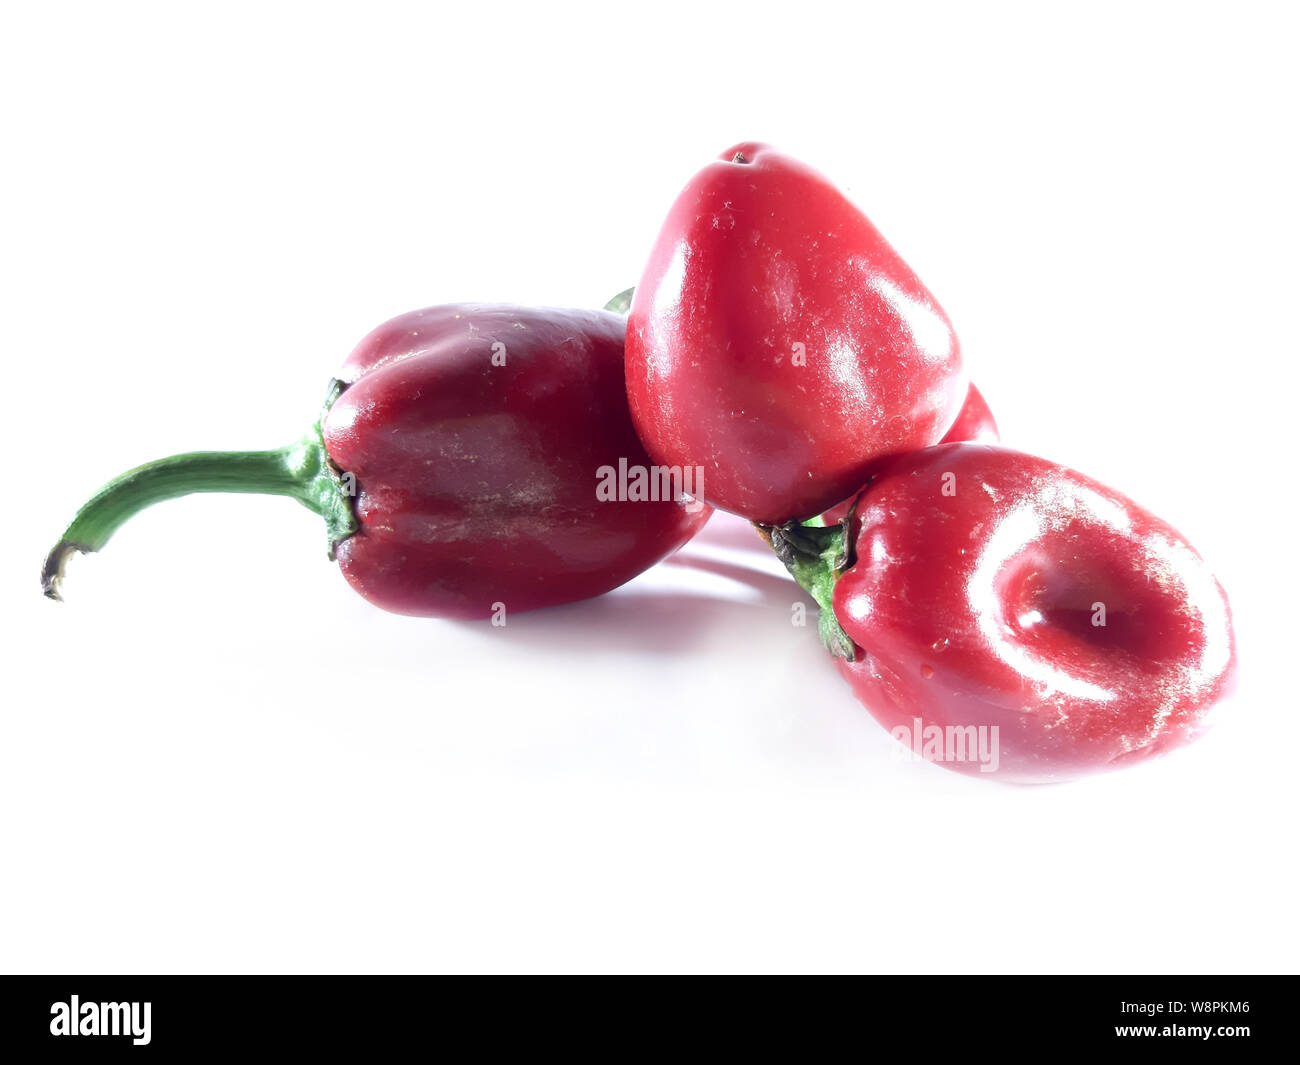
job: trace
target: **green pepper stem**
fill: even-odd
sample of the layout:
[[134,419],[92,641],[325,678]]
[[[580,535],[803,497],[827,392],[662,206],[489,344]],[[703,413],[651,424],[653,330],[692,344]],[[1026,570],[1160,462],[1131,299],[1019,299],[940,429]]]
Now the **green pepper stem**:
[[853,662],[857,654],[856,646],[840,624],[834,612],[833,589],[836,581],[851,562],[851,552],[847,536],[848,522],[831,526],[815,526],[794,522],[776,526],[755,523],[755,528],[795,580],[814,600],[820,608],[819,633],[826,648],[834,656]]
[[[325,519],[332,558],[334,545],[356,532],[357,526],[350,498],[353,493],[352,479],[344,480],[328,460],[319,420],[303,438],[282,448],[261,451],[184,453],[148,463],[118,476],[99,490],[80,510],[44,562],[41,580],[46,596],[58,600],[65,563],[74,553],[99,551],[128,519],[153,504],[193,493],[208,492],[273,494],[292,497]],[[343,388],[336,381],[327,400],[326,411]]]

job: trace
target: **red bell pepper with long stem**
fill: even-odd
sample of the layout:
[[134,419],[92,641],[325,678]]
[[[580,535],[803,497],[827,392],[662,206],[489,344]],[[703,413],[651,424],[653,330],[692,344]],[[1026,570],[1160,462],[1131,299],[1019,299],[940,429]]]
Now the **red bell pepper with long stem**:
[[402,614],[472,618],[526,610],[595,596],[622,584],[676,550],[706,523],[710,509],[679,492],[650,499],[599,496],[602,469],[651,466],[631,424],[624,384],[623,356],[624,320],[613,313],[463,303],[403,314],[370,333],[347,360],[320,420],[299,442],[274,451],[189,453],[147,464],[113,480],[84,506],[47,559],[41,578],[47,595],[57,598],[62,570],[70,554],[99,550],[129,517],[153,503],[194,492],[257,492],[290,496],[323,516],[331,551],[351,585],[375,605]]

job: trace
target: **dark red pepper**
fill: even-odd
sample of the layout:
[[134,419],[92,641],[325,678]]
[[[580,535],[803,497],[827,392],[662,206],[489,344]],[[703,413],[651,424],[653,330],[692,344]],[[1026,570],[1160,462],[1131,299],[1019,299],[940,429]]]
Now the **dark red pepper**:
[[730,148],[693,178],[671,208],[631,303],[627,345],[627,381],[632,415],[647,449],[661,464],[703,466],[706,501],[756,521],[776,523],[818,515],[855,492],[878,457],[935,444],[948,432],[968,392],[958,341],[939,303],[866,217],[819,173],[768,146],[746,143]]
[[291,496],[325,516],[331,548],[346,578],[368,601],[403,614],[472,618],[536,608],[599,595],[627,581],[677,549],[706,523],[710,509],[688,498],[598,499],[602,467],[651,467],[629,418],[623,376],[624,319],[608,312],[467,304],[431,308],[397,317],[369,334],[347,360],[321,420],[304,439],[277,451],[193,453],[145,465],[111,482],[84,507],[47,560],[42,584],[56,598],[63,563],[73,552],[98,550],[128,517],[156,501],[198,491],[265,492]]
[[1233,687],[1237,663],[1228,600],[1202,559],[1178,532],[1116,491],[1062,466],[1005,448],[961,443],[944,445],[882,462],[844,527],[811,530],[796,526],[767,532],[797,579],[823,604],[823,632],[851,686],[876,719],[920,753],[956,770],[978,774],[989,765],[973,757],[953,758],[947,740],[954,734],[970,752],[977,730],[996,728],[995,777],[1014,782],[1047,782],[1138,762],[1192,741],[1206,728],[1209,712]]

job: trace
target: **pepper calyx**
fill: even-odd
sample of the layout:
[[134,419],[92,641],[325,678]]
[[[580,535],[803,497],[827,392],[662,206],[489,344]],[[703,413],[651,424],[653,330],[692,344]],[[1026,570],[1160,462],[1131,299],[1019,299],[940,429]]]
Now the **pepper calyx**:
[[778,525],[755,523],[755,527],[794,579],[814,600],[820,608],[818,627],[823,644],[832,655],[850,662],[856,661],[858,652],[855,644],[842,627],[834,612],[833,589],[836,581],[854,563],[850,526],[853,516],[852,506],[842,522],[830,526],[809,524],[793,521]]

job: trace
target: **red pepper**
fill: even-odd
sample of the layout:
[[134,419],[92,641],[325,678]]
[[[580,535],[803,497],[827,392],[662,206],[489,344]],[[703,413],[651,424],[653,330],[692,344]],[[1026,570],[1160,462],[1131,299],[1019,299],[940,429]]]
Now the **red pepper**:
[[982,443],[997,443],[1000,439],[999,431],[991,410],[982,394],[972,382],[969,387],[963,404],[956,419],[939,443],[973,442]]
[[[966,773],[988,772],[989,762],[968,756],[979,735],[993,742],[993,775],[1017,783],[1054,781],[1141,761],[1189,742],[1205,730],[1210,709],[1232,690],[1237,665],[1227,597],[1198,554],[1178,532],[1122,495],[1065,467],[1005,448],[958,442],[885,461],[856,501],[855,511],[839,529],[780,528],[768,531],[780,556],[823,606],[822,630],[853,690],[874,716],[919,754]],[[949,737],[964,744],[968,758],[954,758]]]
[[959,343],[937,301],[867,218],[820,174],[769,147],[748,142],[729,149],[692,179],[668,215],[631,303],[627,344],[627,382],[633,418],[649,453],[663,464],[704,467],[705,500],[755,521],[777,523],[819,514],[857,491],[875,459],[935,444],[949,430],[967,393]]
[[[710,508],[654,485],[657,501],[598,497],[603,470],[650,469],[651,461],[637,439],[627,407],[623,373],[624,319],[612,313],[465,304],[437,307],[400,316],[371,332],[348,358],[320,422],[299,442],[277,451],[192,453],[141,466],[110,483],[83,508],[47,560],[42,583],[56,599],[63,563],[75,551],[97,551],[130,515],[160,500],[200,491],[263,492],[293,496],[325,517],[331,548],[349,582],[370,602],[402,614],[471,618],[531,609],[600,595],[634,577],[681,546],[706,522]],[[689,490],[680,478],[662,487]]]

